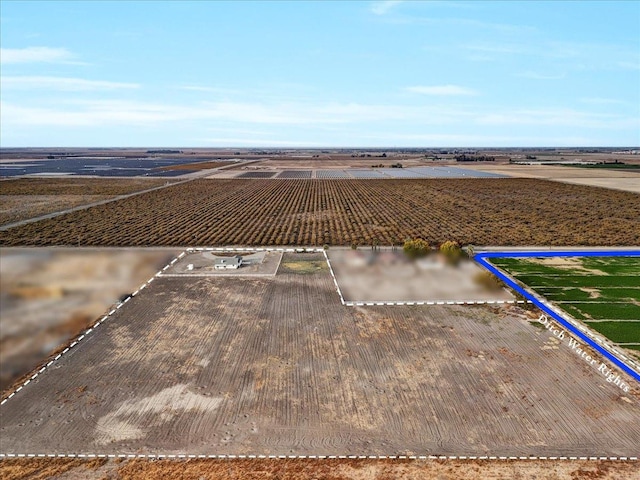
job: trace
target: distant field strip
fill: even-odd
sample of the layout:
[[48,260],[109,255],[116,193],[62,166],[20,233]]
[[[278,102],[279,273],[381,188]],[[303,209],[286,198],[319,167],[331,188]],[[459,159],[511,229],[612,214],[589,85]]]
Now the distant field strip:
[[[476,258],[489,269],[488,261],[507,272],[514,278],[548,300],[574,318],[582,322],[620,346],[637,350],[640,343],[640,251],[607,251],[603,252],[500,252],[479,254]],[[585,336],[569,323],[536,299],[534,303],[603,354],[639,381],[640,376],[636,371]],[[527,297],[532,297],[523,289],[497,270],[492,269],[511,286]]]

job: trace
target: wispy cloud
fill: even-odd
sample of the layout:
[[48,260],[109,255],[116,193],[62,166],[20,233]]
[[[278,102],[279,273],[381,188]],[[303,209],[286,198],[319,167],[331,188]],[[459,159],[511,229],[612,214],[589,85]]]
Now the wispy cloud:
[[495,126],[534,125],[579,128],[617,129],[622,128],[636,128],[640,127],[638,119],[609,113],[596,113],[568,108],[542,108],[540,109],[525,109],[479,115],[476,119],[476,123],[480,125]]
[[405,90],[412,93],[437,96],[471,96],[479,94],[475,90],[457,85],[442,85],[438,86],[411,86],[406,88]]
[[[162,127],[185,126],[204,127],[208,132],[201,137],[232,143],[242,138],[268,141],[283,131],[283,126],[317,132],[324,128],[344,130],[352,127],[361,134],[379,125],[392,125],[409,133],[438,134],[441,141],[447,140],[444,135],[462,135],[470,129],[512,129],[518,126],[560,127],[605,130],[625,129],[630,130],[640,128],[638,119],[628,115],[579,109],[550,107],[533,109],[491,108],[454,107],[448,102],[444,105],[420,105],[314,102],[203,102],[184,104],[122,100],[88,100],[69,99],[27,104],[2,101],[0,107],[2,130],[42,126],[54,128],[77,127]],[[438,139],[425,136],[425,141]],[[406,140],[421,140],[407,137]]]
[[551,74],[542,74],[537,72],[529,71],[517,73],[515,75],[516,77],[532,79],[537,80],[556,80],[565,79],[565,73]]
[[528,50],[520,44],[510,43],[512,44],[500,43],[493,44],[489,43],[478,43],[476,44],[470,44],[462,47],[473,52],[487,53],[508,54],[519,54],[524,53]]
[[74,63],[74,55],[68,50],[64,48],[38,47],[29,47],[25,48],[0,48],[0,63],[5,64],[32,63]]
[[621,61],[617,63],[617,66],[623,69],[628,70],[640,70],[640,61]]
[[[504,61],[506,57],[530,57],[530,59],[542,59],[555,65],[561,65],[563,69],[583,70],[587,69],[626,70],[640,70],[640,55],[636,52],[623,45],[605,43],[583,42],[574,42],[551,40],[534,36],[528,42],[516,41],[506,43],[502,42],[489,41],[470,44],[464,44],[459,46],[462,50],[468,53],[468,59],[474,61]],[[544,79],[540,75],[539,79]]]
[[386,14],[399,4],[402,3],[402,0],[385,0],[383,1],[376,1],[372,3],[370,8],[371,12],[377,15],[384,15]]
[[114,90],[119,89],[135,89],[140,87],[140,84],[95,80],[90,80],[78,78],[43,76],[1,76],[0,83],[3,89],[40,89],[70,91]]
[[165,122],[214,120],[247,124],[292,125],[319,125],[404,119],[421,116],[423,109],[390,105],[378,105],[351,103],[330,103],[324,104],[290,103],[208,102],[204,102],[193,105],[182,105],[114,100],[84,101],[76,100],[57,104],[52,106],[26,106],[3,102],[2,107],[2,118],[4,124],[70,126],[123,125],[152,125]]
[[586,97],[578,99],[582,103],[594,105],[614,105],[618,104],[619,105],[626,104],[626,102],[618,99],[607,98],[597,97]]
[[313,147],[318,145],[317,143],[302,141],[283,140],[271,139],[261,139],[251,138],[244,136],[240,136],[238,137],[201,138],[195,139],[194,140],[201,144],[220,147],[246,147],[250,146],[259,147],[289,147],[294,148]]

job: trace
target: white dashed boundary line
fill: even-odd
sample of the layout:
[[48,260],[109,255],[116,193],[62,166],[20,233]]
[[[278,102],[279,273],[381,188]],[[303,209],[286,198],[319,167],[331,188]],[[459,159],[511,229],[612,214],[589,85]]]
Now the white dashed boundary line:
[[480,300],[458,301],[345,301],[327,254],[325,250],[321,250],[324,255],[332,277],[342,305],[347,306],[401,306],[424,305],[456,305],[511,304],[518,304],[533,303],[528,300]]
[[273,247],[198,247],[188,247],[185,252],[191,253],[197,251],[218,251],[222,252],[226,251],[233,252],[267,252],[271,251],[280,252],[313,253],[325,252],[323,248],[309,247],[281,248]]
[[0,459],[7,458],[70,458],[91,459],[95,458],[128,459],[252,459],[279,459],[283,460],[294,459],[316,459],[320,460],[333,459],[388,460],[477,460],[512,461],[535,461],[539,460],[560,461],[638,461],[638,456],[469,456],[447,455],[290,455],[214,454],[82,454],[66,453],[46,454],[0,453]]
[[341,291],[335,275],[327,254],[323,249],[323,253],[328,266],[329,270],[334,282],[335,287],[340,299],[342,305],[346,305]]
[[102,323],[114,314],[123,306],[144,289],[166,270],[187,254],[183,252],[172,260],[136,290],[121,301],[112,309],[89,328],[76,338],[62,351],[37,371],[15,390],[0,402],[0,406],[5,404],[8,400],[12,398],[19,392],[56,362],[64,355],[68,353],[72,349]]
[[520,304],[531,303],[530,301],[516,300],[473,300],[469,301],[397,301],[361,302],[347,301],[342,303],[347,306],[364,306],[383,305],[387,306],[416,305],[481,305],[485,304],[489,305],[496,304]]
[[[0,453],[0,459],[21,458],[68,458],[91,459],[95,458],[132,459],[275,459],[359,459],[382,460],[540,460],[637,461],[638,456],[483,456],[431,455],[296,455],[208,454],[109,454],[43,453]],[[1,402],[0,406],[4,404],[65,354],[73,348],[97,327],[115,313],[125,304],[143,290],[165,271],[188,253],[196,251],[269,251],[307,253],[323,253],[327,263],[342,304],[347,306],[366,305],[436,305],[469,304],[526,303],[522,301],[421,302],[345,302],[325,250],[320,248],[276,248],[200,247],[195,248],[188,248],[161,269],[135,291],[128,296],[77,338],[67,347],[41,368]]]

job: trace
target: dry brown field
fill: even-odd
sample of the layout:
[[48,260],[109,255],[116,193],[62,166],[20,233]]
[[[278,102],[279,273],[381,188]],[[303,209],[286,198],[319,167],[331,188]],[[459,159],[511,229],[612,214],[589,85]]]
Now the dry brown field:
[[386,157],[381,157],[375,154],[370,157],[353,157],[349,155],[325,154],[319,154],[319,157],[305,156],[285,156],[266,159],[252,166],[267,169],[272,169],[276,170],[281,169],[299,168],[306,169],[332,169],[355,168],[369,168],[373,165],[383,164],[387,167],[399,162],[405,167],[418,166],[425,166],[440,165],[426,159],[423,155],[390,155]]
[[0,181],[0,195],[97,195],[118,196],[163,185],[173,180],[162,179],[140,178],[21,178]]
[[164,171],[181,170],[194,171],[218,168],[219,167],[234,165],[235,164],[231,162],[211,161],[202,162],[179,164],[164,167],[158,169]]
[[56,349],[84,331],[124,295],[131,293],[179,252],[163,249],[26,249],[4,248],[0,253],[0,366],[0,390],[4,391]]
[[178,478],[182,480],[293,480],[321,479],[326,480],[387,480],[399,478],[414,480],[436,479],[441,480],[502,480],[506,479],[569,480],[630,480],[637,479],[637,462],[564,460],[557,462],[545,460],[534,461],[438,460],[421,461],[340,459],[301,459],[207,460],[173,460],[39,459],[8,459],[0,462],[0,476],[7,480],[42,480],[50,478],[94,480],[116,479],[129,480],[153,480],[161,478]]
[[62,195],[0,195],[0,226],[24,220],[31,219],[56,212],[113,198],[112,196],[106,195]]
[[637,245],[640,241],[640,194],[559,183],[544,180],[500,178],[496,179],[354,180],[198,180],[21,226],[0,232],[0,245],[50,246],[55,245],[120,246],[267,245],[370,245],[376,240],[382,245],[402,244],[407,237],[420,237],[434,244],[452,239],[464,244],[487,245]]
[[0,181],[0,225],[16,222],[104,200],[118,196],[159,186],[164,185],[168,180],[129,178],[110,179],[78,178],[69,179],[55,178],[31,178],[29,179],[16,179]]
[[0,408],[2,453],[363,455],[636,456],[640,439],[640,391],[636,386],[626,395],[567,348],[562,348],[550,332],[536,327],[517,307],[407,306],[354,308],[341,306],[329,270],[315,267],[322,254],[285,254],[278,275],[267,278],[193,278],[159,277]]
[[[545,179],[565,183],[614,189],[636,193],[640,193],[640,170],[629,170],[594,168],[586,168],[563,166],[539,165],[528,165],[492,164],[463,165],[466,168],[482,171],[507,175],[512,177]],[[626,163],[631,163],[628,159],[624,159]]]

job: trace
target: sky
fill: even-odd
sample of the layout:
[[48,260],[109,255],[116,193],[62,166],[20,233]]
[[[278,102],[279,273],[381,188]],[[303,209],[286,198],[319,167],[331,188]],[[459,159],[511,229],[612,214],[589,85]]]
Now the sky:
[[636,147],[640,145],[640,1],[499,1],[495,2],[409,1],[289,1],[181,2],[162,1],[0,1],[0,147],[380,147],[560,147],[583,146]]

